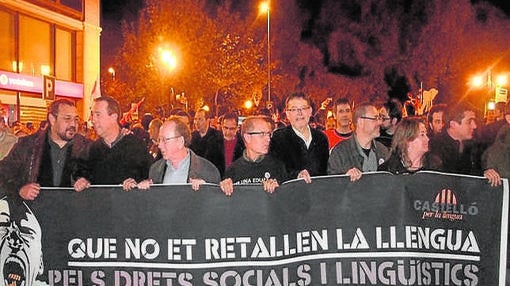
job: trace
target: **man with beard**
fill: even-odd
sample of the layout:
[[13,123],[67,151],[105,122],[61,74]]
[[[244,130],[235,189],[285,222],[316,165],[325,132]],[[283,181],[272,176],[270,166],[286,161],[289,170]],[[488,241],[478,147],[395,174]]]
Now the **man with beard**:
[[379,165],[383,164],[388,155],[388,150],[383,144],[375,140],[380,134],[380,127],[383,120],[376,107],[370,103],[362,103],[355,108],[353,116],[353,120],[355,127],[355,132],[350,138],[341,142],[334,147],[331,151],[328,163],[328,174],[332,175],[337,174],[345,174],[350,176],[351,181],[356,181],[360,179],[363,172],[377,171]]
[[2,235],[0,238],[0,270],[0,280],[6,284],[15,286],[22,285],[28,286],[37,285],[45,285],[36,278],[43,273],[42,233],[40,225],[32,212],[24,202],[17,198],[13,199],[3,198],[0,201],[0,232]]
[[91,141],[77,133],[79,118],[75,104],[71,101],[66,99],[58,99],[50,104],[47,119],[49,126],[31,135],[20,138],[7,157],[0,161],[0,190],[7,193],[18,193],[24,200],[33,200],[38,196],[41,186],[50,187],[73,187],[73,175],[79,160],[84,159],[88,156],[88,151]]

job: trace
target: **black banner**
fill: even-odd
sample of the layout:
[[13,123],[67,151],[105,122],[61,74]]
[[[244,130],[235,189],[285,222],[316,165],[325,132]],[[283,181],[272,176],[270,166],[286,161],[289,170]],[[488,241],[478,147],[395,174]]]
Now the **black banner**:
[[1,267],[2,285],[123,285],[132,286],[167,285],[504,285],[505,276],[508,203],[508,184],[506,179],[503,187],[491,188],[485,179],[427,172],[406,176],[396,176],[386,173],[365,174],[359,182],[351,182],[346,176],[316,177],[311,184],[295,181],[284,184],[273,194],[264,193],[261,186],[237,186],[232,197],[226,197],[216,185],[205,185],[195,193],[189,185],[154,186],[148,191],[124,191],[118,186],[93,187],[80,193],[69,190],[45,189],[33,203],[23,203],[7,197],[0,201]]

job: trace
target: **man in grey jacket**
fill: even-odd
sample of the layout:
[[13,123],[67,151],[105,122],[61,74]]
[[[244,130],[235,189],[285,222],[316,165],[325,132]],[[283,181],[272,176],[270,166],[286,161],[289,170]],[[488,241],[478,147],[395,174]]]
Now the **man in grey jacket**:
[[212,163],[196,154],[188,148],[191,140],[191,133],[189,127],[181,120],[175,117],[171,117],[164,122],[160,129],[158,140],[158,146],[161,152],[163,158],[153,163],[149,171],[149,178],[138,183],[133,179],[124,180],[123,186],[124,190],[130,190],[136,187],[142,190],[148,190],[152,184],[175,184],[190,183],[193,190],[198,190],[201,184],[206,183],[219,183],[220,179],[220,175],[218,170]]
[[355,126],[355,130],[354,135],[338,144],[332,149],[328,162],[328,174],[345,174],[349,175],[352,181],[360,180],[362,172],[377,171],[378,165],[382,164],[388,156],[388,149],[382,144],[374,140],[380,133],[380,126],[382,122],[382,118],[377,109],[372,103],[363,103],[356,107],[353,115],[353,119]]

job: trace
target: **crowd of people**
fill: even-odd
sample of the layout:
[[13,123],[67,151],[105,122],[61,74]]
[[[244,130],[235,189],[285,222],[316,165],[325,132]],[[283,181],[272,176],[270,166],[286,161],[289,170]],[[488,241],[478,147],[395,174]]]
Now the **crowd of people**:
[[[88,133],[83,130],[74,101],[59,99],[52,102],[48,109],[47,119],[38,130],[24,136],[14,136],[4,120],[0,120],[0,191],[18,196],[25,200],[34,200],[39,194],[41,187],[71,187],[79,193],[93,185],[122,185],[124,190],[149,190],[153,184],[189,184],[196,192],[203,183],[218,184],[226,195],[231,196],[238,185],[260,185],[265,192],[273,193],[284,180],[299,179],[311,184],[314,176],[345,174],[354,182],[361,179],[365,172],[386,171],[396,174],[412,174],[423,169],[461,174],[484,176],[492,186],[500,186],[502,177],[510,177],[510,105],[499,103],[497,118],[489,124],[480,124],[472,107],[462,104],[449,105],[435,104],[425,116],[407,116],[399,101],[393,100],[379,104],[368,102],[354,104],[348,97],[333,99],[314,111],[311,99],[303,93],[292,93],[285,100],[285,121],[274,122],[267,112],[249,116],[241,121],[237,113],[229,112],[216,119],[206,109],[198,109],[192,116],[184,110],[176,109],[166,118],[158,118],[146,113],[139,122],[121,125],[122,112],[119,103],[113,97],[103,96],[95,99],[91,108],[91,127]],[[322,115],[328,107],[333,110],[330,117]]]

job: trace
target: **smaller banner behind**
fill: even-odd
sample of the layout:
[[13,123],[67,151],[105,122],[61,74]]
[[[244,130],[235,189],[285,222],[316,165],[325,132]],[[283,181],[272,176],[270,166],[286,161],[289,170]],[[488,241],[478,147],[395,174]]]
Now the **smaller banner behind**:
[[3,285],[236,285],[503,285],[506,261],[506,247],[508,196],[508,182],[504,181],[504,187],[490,187],[485,179],[428,172],[407,176],[395,176],[385,173],[367,174],[357,183],[344,176],[316,177],[310,185],[298,180],[281,185],[274,194],[264,193],[261,186],[237,186],[232,197],[226,197],[217,186],[203,185],[197,193],[188,186],[154,186],[148,191],[122,191],[120,187],[93,187],[81,193],[65,190],[45,190],[29,205],[11,198],[0,200],[0,231],[2,235],[0,258]]

